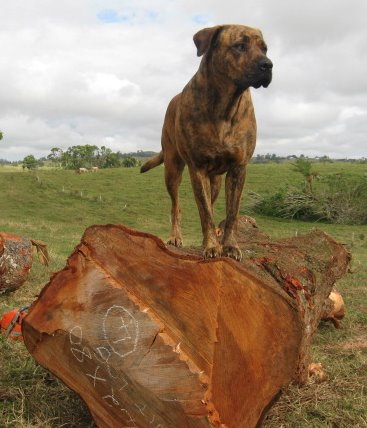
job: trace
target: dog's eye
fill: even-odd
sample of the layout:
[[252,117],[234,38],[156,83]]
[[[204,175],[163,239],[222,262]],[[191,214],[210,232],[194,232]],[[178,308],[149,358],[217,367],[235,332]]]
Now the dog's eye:
[[236,50],[240,51],[241,52],[245,52],[246,50],[246,45],[243,43],[239,43],[241,44],[238,44],[234,46]]

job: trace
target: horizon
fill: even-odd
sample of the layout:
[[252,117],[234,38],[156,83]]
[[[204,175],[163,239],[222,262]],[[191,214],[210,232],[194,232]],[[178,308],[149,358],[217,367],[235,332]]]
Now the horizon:
[[[312,161],[317,160],[323,160],[326,162],[331,161],[335,162],[340,161],[358,161],[367,162],[367,157],[364,156],[360,157],[347,157],[333,158],[326,155],[318,156],[306,156],[302,154],[298,155],[293,154],[283,155],[267,152],[269,153],[257,153],[252,156],[250,163],[256,161],[259,157],[271,161],[273,156],[275,160],[276,159],[288,160],[305,158],[304,159]],[[138,149],[138,150],[130,152],[124,152],[118,151],[113,153],[119,153],[123,157],[126,155],[137,156],[140,152],[142,155],[142,157],[149,157],[159,153],[159,151],[145,150]],[[9,160],[8,159],[0,158],[0,165],[5,164],[18,164],[23,162],[25,158],[21,159]],[[53,162],[46,156],[43,156],[34,158],[38,161],[42,161]],[[35,156],[30,152],[27,156]]]

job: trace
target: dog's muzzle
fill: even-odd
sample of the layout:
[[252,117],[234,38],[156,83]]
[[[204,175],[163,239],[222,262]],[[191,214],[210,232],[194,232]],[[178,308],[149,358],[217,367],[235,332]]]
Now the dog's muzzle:
[[258,61],[257,66],[257,70],[255,80],[253,84],[251,86],[258,88],[261,86],[266,87],[264,88],[268,87],[271,82],[272,78],[272,73],[273,65],[272,61],[268,58],[267,57],[263,57]]
[[235,83],[239,89],[246,89],[249,87],[259,88],[262,86],[266,88],[271,83],[272,77],[272,72],[273,64],[271,60],[264,56],[257,60],[253,65],[251,70],[245,75],[241,78],[235,81]]

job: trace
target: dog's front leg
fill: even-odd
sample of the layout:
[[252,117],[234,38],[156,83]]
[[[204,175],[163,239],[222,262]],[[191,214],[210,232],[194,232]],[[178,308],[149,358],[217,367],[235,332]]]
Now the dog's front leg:
[[222,251],[221,245],[219,244],[216,232],[212,209],[212,198],[210,180],[205,171],[193,168],[189,168],[191,181],[196,201],[198,208],[201,221],[203,237],[203,245],[204,249],[203,253],[205,258],[212,258],[220,256]]
[[246,170],[245,166],[235,166],[227,172],[225,185],[226,201],[226,217],[225,228],[222,242],[223,248],[223,254],[237,260],[241,260],[242,256],[241,250],[239,249],[235,235],[240,204],[246,174]]

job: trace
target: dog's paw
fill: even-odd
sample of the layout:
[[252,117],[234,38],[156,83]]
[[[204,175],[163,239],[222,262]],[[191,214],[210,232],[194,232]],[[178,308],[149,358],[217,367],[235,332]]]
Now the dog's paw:
[[206,247],[203,252],[204,259],[205,258],[213,258],[220,257],[222,254],[222,247],[219,245],[214,246]]
[[172,236],[167,240],[167,244],[170,245],[177,247],[182,247],[183,243],[182,238],[180,237],[176,237]]
[[222,255],[233,258],[234,259],[238,261],[241,261],[242,257],[242,253],[238,246],[224,246],[223,249]]

